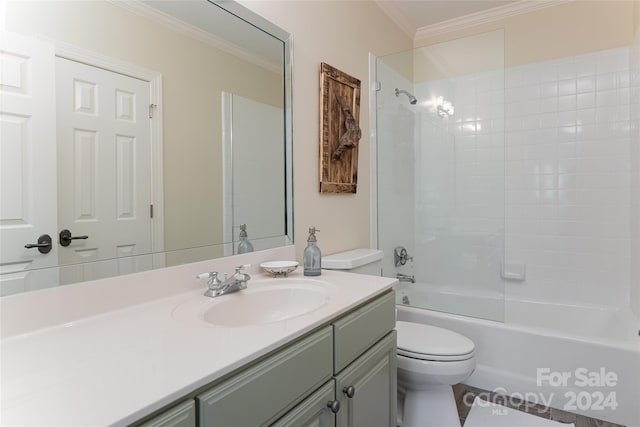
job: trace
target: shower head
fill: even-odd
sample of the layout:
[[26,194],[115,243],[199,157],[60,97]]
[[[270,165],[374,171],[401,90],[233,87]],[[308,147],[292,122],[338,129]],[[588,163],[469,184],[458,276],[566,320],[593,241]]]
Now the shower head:
[[401,90],[397,88],[395,90],[395,94],[397,98],[401,93],[405,94],[409,98],[410,104],[414,105],[418,102],[417,101],[416,97],[407,91],[405,90]]

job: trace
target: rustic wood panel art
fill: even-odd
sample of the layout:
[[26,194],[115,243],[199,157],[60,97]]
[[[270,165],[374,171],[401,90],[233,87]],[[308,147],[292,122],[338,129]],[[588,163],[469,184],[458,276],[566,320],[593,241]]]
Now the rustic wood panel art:
[[357,193],[358,143],[361,137],[361,130],[359,126],[360,94],[361,81],[326,64],[321,63],[320,100],[320,193]]

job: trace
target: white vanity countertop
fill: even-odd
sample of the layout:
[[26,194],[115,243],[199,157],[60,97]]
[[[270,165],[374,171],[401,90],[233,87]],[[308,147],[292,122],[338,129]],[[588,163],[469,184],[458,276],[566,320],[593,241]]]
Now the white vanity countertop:
[[[0,424],[4,426],[43,425],[85,426],[94,425],[125,425],[135,421],[325,323],[334,317],[389,289],[397,281],[393,279],[329,271],[324,271],[317,279],[331,283],[335,288],[332,298],[321,308],[311,313],[280,322],[242,327],[215,327],[202,323],[177,321],[172,316],[173,309],[179,304],[202,293],[204,288],[171,296],[7,338],[1,341]],[[255,286],[264,275],[254,275],[248,286]],[[298,270],[288,277],[292,279],[304,277]],[[239,294],[230,294],[218,298],[233,298]]]

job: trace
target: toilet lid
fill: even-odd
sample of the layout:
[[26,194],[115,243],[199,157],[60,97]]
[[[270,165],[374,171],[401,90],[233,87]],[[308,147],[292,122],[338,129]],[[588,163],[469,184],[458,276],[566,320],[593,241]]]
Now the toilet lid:
[[[426,359],[435,358],[444,360],[447,359],[464,359],[472,356],[474,349],[474,343],[469,339],[455,332],[434,326],[402,321],[396,321],[398,353],[411,357]],[[454,358],[450,356],[457,356]]]

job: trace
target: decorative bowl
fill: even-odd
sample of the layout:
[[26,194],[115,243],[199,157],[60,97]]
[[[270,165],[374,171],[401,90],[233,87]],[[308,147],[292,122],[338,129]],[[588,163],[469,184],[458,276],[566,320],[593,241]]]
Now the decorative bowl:
[[299,263],[296,261],[271,261],[269,262],[265,262],[260,264],[261,269],[262,268],[275,277],[281,276],[286,277],[290,273],[294,271],[298,267]]

